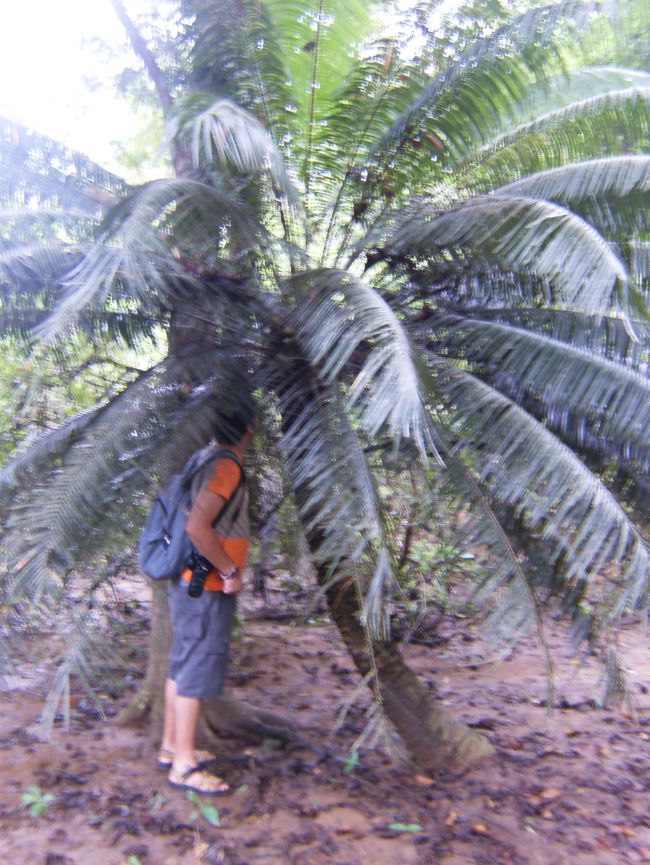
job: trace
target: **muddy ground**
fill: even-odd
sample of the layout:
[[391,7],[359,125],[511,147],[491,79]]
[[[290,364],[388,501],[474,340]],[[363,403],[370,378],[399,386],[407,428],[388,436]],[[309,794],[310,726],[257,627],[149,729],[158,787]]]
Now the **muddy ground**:
[[[598,709],[600,668],[597,657],[572,658],[562,627],[554,625],[548,637],[558,669],[553,712],[546,709],[547,681],[542,652],[535,639],[527,638],[507,660],[495,659],[495,651],[468,620],[449,618],[441,624],[430,645],[410,645],[405,651],[412,666],[465,721],[483,731],[496,746],[498,758],[460,779],[442,781],[390,760],[383,751],[360,749],[358,763],[348,755],[363,726],[368,699],[332,625],[323,617],[297,623],[260,618],[259,603],[244,599],[245,621],[233,652],[228,684],[230,694],[293,719],[311,741],[326,743],[330,755],[322,760],[309,750],[281,749],[276,742],[253,743],[225,738],[213,768],[233,786],[230,796],[204,801],[217,809],[220,826],[212,825],[217,816],[168,786],[145,730],[120,728],[110,721],[130,697],[144,666],[148,606],[117,597],[115,605],[124,612],[122,640],[130,641],[134,676],[116,672],[99,694],[108,720],[103,720],[83,690],[73,694],[74,711],[69,731],[58,721],[49,737],[38,722],[49,680],[41,661],[33,662],[43,641],[25,640],[24,663],[8,678],[0,709],[0,862],[21,865],[256,865],[571,865],[613,865],[650,862],[650,635],[639,621],[624,627],[620,638],[636,705],[635,711]],[[21,797],[32,786],[54,797],[33,817]],[[329,736],[343,708],[354,700],[335,736]],[[141,599],[147,589],[135,587]]]

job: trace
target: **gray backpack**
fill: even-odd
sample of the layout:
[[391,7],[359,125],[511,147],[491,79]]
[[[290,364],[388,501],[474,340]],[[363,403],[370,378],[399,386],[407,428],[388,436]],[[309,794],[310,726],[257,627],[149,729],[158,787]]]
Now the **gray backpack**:
[[216,526],[237,497],[237,492],[245,481],[242,465],[230,450],[222,449],[216,451],[212,450],[206,457],[205,451],[198,451],[189,459],[180,473],[173,476],[164,491],[156,496],[138,542],[139,563],[142,571],[154,580],[175,579],[181,574],[193,551],[193,546],[186,532],[187,517],[192,506],[192,484],[194,479],[205,466],[219,458],[226,457],[236,462],[240,469],[240,479],[233,493],[213,522],[212,527]]

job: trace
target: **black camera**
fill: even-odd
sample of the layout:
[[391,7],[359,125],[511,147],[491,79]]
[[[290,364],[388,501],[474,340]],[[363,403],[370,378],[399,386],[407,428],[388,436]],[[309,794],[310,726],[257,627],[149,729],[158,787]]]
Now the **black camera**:
[[208,573],[215,569],[209,560],[196,551],[192,552],[187,566],[191,569],[191,576],[188,587],[188,594],[190,597],[197,598],[201,596],[204,590],[205,583]]

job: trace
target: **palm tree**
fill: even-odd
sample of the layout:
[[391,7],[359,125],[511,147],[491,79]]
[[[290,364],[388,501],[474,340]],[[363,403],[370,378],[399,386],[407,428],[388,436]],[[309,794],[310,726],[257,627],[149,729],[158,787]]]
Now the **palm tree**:
[[[649,468],[648,283],[649,114],[648,27],[644,2],[619,3],[614,24],[587,4],[419,3],[398,19],[357,0],[315,2],[178,0],[176,56],[158,58],[117,0],[112,1],[161,99],[176,176],[115,192],[101,214],[87,213],[59,239],[40,237],[38,249],[12,244],[0,258],[7,306],[14,312],[36,304],[41,312],[38,334],[55,347],[89,333],[98,351],[155,336],[168,351],[161,361],[134,371],[126,387],[9,462],[0,479],[6,496],[17,496],[16,565],[4,591],[13,607],[59,604],[69,573],[137,524],[126,515],[135,497],[209,436],[213,414],[228,393],[246,386],[258,400],[269,447],[281,453],[322,591],[352,657],[377,698],[376,724],[389,718],[417,760],[428,768],[463,769],[492,752],[488,742],[440,707],[405,664],[390,631],[389,603],[400,590],[392,521],[378,494],[378,445],[418,474],[423,501],[453,496],[471,504],[467,534],[489,546],[476,599],[489,599],[490,621],[504,640],[539,617],[551,600],[573,615],[578,635],[610,632],[623,612],[648,600],[648,551],[623,499],[646,482]],[[159,676],[164,638],[156,605],[150,674]],[[528,570],[520,560],[531,544],[543,544],[549,567]]]

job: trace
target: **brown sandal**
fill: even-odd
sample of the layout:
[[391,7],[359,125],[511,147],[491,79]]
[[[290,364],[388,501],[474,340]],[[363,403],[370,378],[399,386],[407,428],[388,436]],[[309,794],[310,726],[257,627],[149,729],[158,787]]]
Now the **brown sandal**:
[[[173,765],[174,752],[165,748],[161,748],[158,754],[157,764],[160,769],[169,770]],[[208,751],[195,749],[196,764],[198,768],[203,768],[211,763],[216,759],[215,755]]]
[[189,768],[185,771],[180,771],[176,770],[172,767],[169,773],[168,780],[169,785],[176,789],[191,791],[200,796],[218,796],[230,793],[230,786],[221,778],[204,771],[197,765]]

